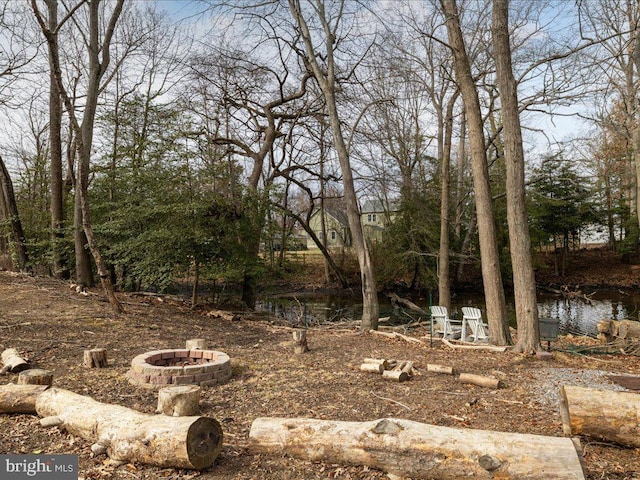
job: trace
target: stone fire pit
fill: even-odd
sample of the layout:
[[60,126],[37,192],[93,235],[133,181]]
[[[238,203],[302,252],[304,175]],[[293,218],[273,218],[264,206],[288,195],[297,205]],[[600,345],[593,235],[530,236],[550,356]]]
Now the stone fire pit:
[[210,386],[223,383],[229,380],[232,375],[230,357],[226,354],[219,351],[194,349],[169,349],[152,351],[136,356],[131,363],[131,368],[126,375],[130,382],[134,384],[151,387],[160,387],[170,385],[181,385],[194,384],[202,386]]

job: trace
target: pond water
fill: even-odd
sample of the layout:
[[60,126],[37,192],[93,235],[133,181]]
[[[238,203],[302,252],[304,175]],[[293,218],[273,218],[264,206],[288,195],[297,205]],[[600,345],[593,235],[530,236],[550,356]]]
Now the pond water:
[[[593,337],[597,335],[597,323],[603,319],[621,320],[626,319],[639,320],[640,292],[632,290],[608,290],[592,293],[586,292],[590,301],[579,298],[568,299],[559,295],[542,292],[538,294],[538,311],[541,318],[558,319],[561,334],[589,335]],[[273,317],[276,321],[289,324],[310,326],[330,322],[354,321],[360,318],[362,310],[361,298],[356,295],[336,295],[305,293],[285,293],[275,296],[265,297],[258,302],[256,309]],[[388,317],[391,324],[407,324],[416,320],[416,314],[405,309],[394,309],[387,296],[380,296],[380,317]],[[481,308],[486,316],[484,297],[477,294],[473,295],[466,294],[453,296],[450,315],[461,319],[461,308],[466,305]],[[434,304],[434,297],[410,300],[428,312],[428,307]],[[513,298],[507,298],[507,307],[511,325],[516,326]]]

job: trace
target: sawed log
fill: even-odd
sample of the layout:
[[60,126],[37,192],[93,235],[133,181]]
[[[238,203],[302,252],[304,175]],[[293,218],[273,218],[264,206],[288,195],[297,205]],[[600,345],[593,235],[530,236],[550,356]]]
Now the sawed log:
[[8,371],[13,373],[17,373],[30,368],[29,362],[20,355],[17,349],[13,348],[9,348],[1,352],[0,357],[4,366],[0,370],[0,374],[4,374]]
[[253,453],[264,453],[289,456],[312,461],[369,466],[396,475],[420,479],[458,479],[463,478],[529,480],[545,478],[557,480],[577,480],[585,478],[580,453],[573,441],[569,438],[435,426],[407,420],[390,418],[364,422],[335,421],[301,418],[262,418],[253,421],[249,435],[249,450]]
[[563,386],[560,391],[560,411],[565,435],[583,435],[635,448],[640,447],[640,397],[639,393],[605,390],[598,390],[574,386]]
[[0,386],[0,413],[13,413],[36,414],[36,398],[50,386],[46,385],[24,385],[9,384]]
[[39,394],[36,400],[36,412],[42,417],[58,417],[61,421],[61,426],[70,433],[102,445],[111,459],[126,462],[136,462],[163,467],[194,469],[203,469],[212,465],[222,448],[223,433],[220,424],[213,418],[194,416],[175,417],[150,415],[138,412],[122,406],[100,403],[91,398],[58,388],[51,388]]

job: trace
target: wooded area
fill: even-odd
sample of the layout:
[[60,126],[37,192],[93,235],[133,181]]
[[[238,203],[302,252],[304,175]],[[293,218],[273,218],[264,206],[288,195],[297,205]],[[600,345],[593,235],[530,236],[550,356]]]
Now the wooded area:
[[[285,250],[313,246],[325,259],[324,282],[357,283],[363,299],[361,329],[377,329],[379,285],[399,281],[413,288],[438,288],[438,303],[447,308],[469,262],[480,263],[491,344],[511,344],[504,289],[513,286],[518,330],[518,352],[540,350],[532,247],[555,250],[558,274],[566,269],[569,253],[595,228],[605,233],[600,240],[630,262],[638,261],[640,232],[640,129],[637,114],[640,63],[639,6],[606,0],[573,4],[495,0],[480,8],[450,0],[400,3],[402,9],[380,2],[274,0],[266,3],[244,0],[237,5],[205,2],[176,14],[174,4],[99,0],[70,2],[31,0],[28,5],[11,1],[1,13],[0,97],[7,126],[0,156],[0,266],[73,278],[80,290],[99,281],[115,312],[123,311],[116,290],[167,290],[179,278],[191,281],[193,306],[197,304],[203,283],[211,284],[215,303],[219,279],[241,289],[242,304],[252,309],[267,268],[285,270]],[[564,117],[583,119],[589,140],[562,138],[550,129]],[[359,281],[345,271],[345,254],[357,265]],[[232,11],[232,22],[221,21]]]

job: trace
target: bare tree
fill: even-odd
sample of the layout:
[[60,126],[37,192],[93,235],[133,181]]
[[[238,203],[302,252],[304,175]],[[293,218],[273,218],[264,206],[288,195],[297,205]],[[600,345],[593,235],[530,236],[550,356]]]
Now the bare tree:
[[[509,228],[510,252],[512,261],[516,314],[518,325],[518,341],[514,349],[520,352],[532,352],[540,349],[535,278],[530,248],[530,239],[525,200],[525,165],[522,134],[520,122],[517,86],[512,69],[509,25],[508,20],[509,0],[493,0],[492,31],[497,78],[502,110],[506,172],[507,218]],[[505,325],[505,338],[509,337],[508,326]]]
[[470,63],[460,25],[458,8],[455,0],[440,0],[445,15],[450,48],[453,54],[456,77],[465,106],[473,174],[481,257],[481,265],[490,335],[490,342],[501,346],[511,342],[508,327],[508,319],[506,309],[506,303],[500,267],[491,192],[490,190],[482,114],[477,89],[472,75]]
[[9,219],[11,227],[18,265],[19,270],[29,270],[28,260],[28,256],[25,236],[17,205],[12,181],[3,159],[0,156],[0,186],[1,200],[0,204],[3,208],[3,216]]
[[[88,177],[91,158],[95,119],[101,80],[107,71],[111,59],[110,52],[111,44],[117,23],[123,8],[124,0],[117,0],[108,18],[101,18],[101,0],[81,1],[69,10],[63,19],[54,30],[51,30],[35,0],[31,0],[31,7],[50,48],[51,61],[59,92],[62,97],[74,131],[77,149],[79,155],[76,187],[80,200],[83,228],[105,293],[114,310],[118,313],[124,311],[115,294],[107,266],[103,259],[92,228],[88,200]],[[89,64],[86,94],[83,117],[81,123],[77,118],[71,98],[64,85],[58,53],[58,34],[60,27],[85,5],[88,10],[88,27],[85,38]],[[104,24],[105,28],[101,38],[101,28]]]
[[[299,51],[308,70],[312,72],[322,91],[327,107],[328,118],[332,133],[334,145],[341,168],[343,181],[347,214],[353,245],[357,256],[360,269],[363,304],[361,326],[362,330],[377,330],[379,310],[374,272],[360,217],[360,210],[354,184],[353,174],[337,103],[337,77],[338,61],[336,57],[336,48],[340,45],[345,0],[336,3],[333,11],[327,12],[325,0],[316,0],[308,4],[311,11],[304,8],[299,0],[288,0],[288,5],[303,46],[304,52]],[[311,33],[309,19],[318,21],[319,31]]]

